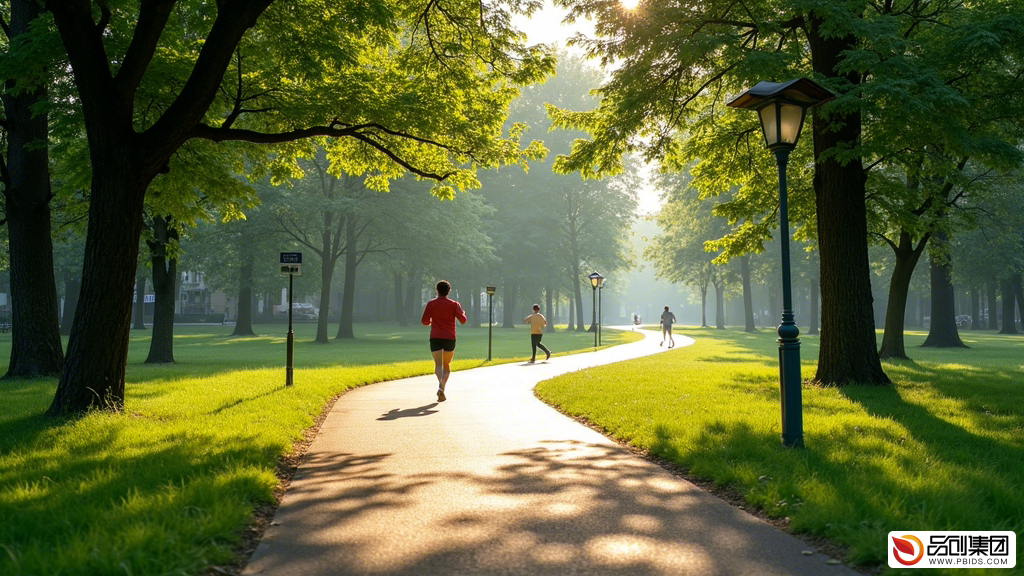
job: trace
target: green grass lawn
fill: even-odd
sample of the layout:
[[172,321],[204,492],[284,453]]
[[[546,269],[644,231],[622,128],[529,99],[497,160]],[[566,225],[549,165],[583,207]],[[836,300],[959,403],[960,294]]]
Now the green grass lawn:
[[[231,327],[176,327],[175,365],[143,365],[148,350],[149,331],[134,331],[130,347],[124,411],[117,414],[94,412],[80,418],[57,420],[43,416],[55,389],[56,379],[0,381],[0,571],[1,575],[114,574],[133,575],[198,574],[209,566],[229,562],[256,505],[272,502],[278,457],[288,452],[335,394],[362,384],[433,372],[425,327],[398,328],[392,325],[355,325],[357,340],[316,344],[314,324],[296,326],[294,387],[284,388],[285,325],[256,326],[263,336],[230,338]],[[493,356],[497,362],[528,359],[530,350],[528,329],[494,329]],[[454,369],[481,366],[487,354],[487,329],[460,329]],[[544,342],[557,353],[591,349],[593,334],[560,332],[545,335]],[[638,333],[607,331],[605,345],[637,340]],[[0,335],[0,359],[9,359],[10,333]],[[426,387],[423,402],[434,400],[434,388]]]
[[[725,331],[685,327],[677,331],[697,338],[696,344],[638,360],[572,373],[539,384],[540,398],[659,458],[679,463],[695,476],[738,491],[749,504],[776,518],[789,517],[791,531],[825,536],[848,549],[849,560],[866,565],[886,564],[888,530],[1015,530],[1019,541],[1024,534],[1024,337],[965,331],[960,334],[971,349],[920,349],[925,333],[907,333],[907,350],[914,361],[884,364],[895,385],[886,387],[850,386],[841,389],[803,386],[805,449],[784,449],[780,443],[780,413],[777,345],[772,330],[749,335],[735,328]],[[803,378],[813,377],[817,356],[818,338],[803,336]],[[977,570],[980,575],[1009,571]],[[1015,573],[1024,573],[1020,559]],[[961,569],[949,574],[971,573]]]

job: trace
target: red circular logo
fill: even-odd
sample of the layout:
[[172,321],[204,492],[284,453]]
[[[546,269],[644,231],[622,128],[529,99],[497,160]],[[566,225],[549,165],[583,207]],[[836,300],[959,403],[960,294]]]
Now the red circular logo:
[[[894,546],[893,550],[893,555],[897,562],[903,565],[909,566],[918,563],[923,556],[924,548],[921,540],[914,536],[910,535],[904,535],[899,538],[892,536]],[[902,555],[907,555],[913,559],[905,560]],[[917,549],[915,554],[915,543]]]

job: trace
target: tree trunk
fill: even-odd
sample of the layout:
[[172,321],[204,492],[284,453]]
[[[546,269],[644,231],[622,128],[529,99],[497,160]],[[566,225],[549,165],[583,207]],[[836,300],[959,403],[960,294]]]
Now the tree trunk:
[[[878,356],[872,303],[868,251],[865,196],[865,175],[860,158],[841,162],[834,157],[822,160],[825,153],[838,147],[856,147],[859,143],[861,132],[861,116],[857,111],[827,116],[815,107],[813,127],[814,156],[817,162],[814,177],[819,248],[822,308],[822,330],[817,371],[814,380],[821,384],[839,386],[852,383],[871,384],[889,384],[890,380],[883,370]],[[853,34],[838,36],[813,12],[809,18],[808,38],[814,71],[827,77],[836,77],[845,52],[856,48],[859,42]],[[852,86],[860,85],[860,76],[850,72],[844,78]]]
[[145,302],[146,275],[144,269],[138,269],[136,275],[136,280],[135,293],[136,297],[134,305],[134,322],[133,329],[145,330],[144,320]]
[[944,248],[946,243],[945,233],[940,230],[935,233],[935,241],[930,252],[931,310],[931,321],[928,335],[922,346],[929,347],[967,347],[959,337],[955,319],[955,291],[950,279],[951,266],[947,256],[941,254],[937,255],[935,250]]
[[701,297],[701,327],[705,328],[709,327],[706,321],[706,311],[707,289],[706,287],[700,287]]
[[[53,376],[60,373],[64,359],[60,334],[59,315],[51,236],[49,163],[47,146],[48,132],[48,119],[45,113],[34,115],[30,107],[48,100],[46,89],[41,87],[34,90],[27,90],[15,96],[8,92],[2,96],[6,116],[7,162],[8,179],[4,191],[9,240],[12,344],[9,367],[5,377]],[[29,32],[30,23],[40,15],[40,2],[21,0],[10,2],[10,19],[8,36],[11,40]]]
[[238,296],[238,311],[233,336],[249,336],[254,335],[252,324],[252,276],[254,268],[254,256],[252,252],[243,248],[243,263],[240,268]]
[[971,288],[971,330],[978,330],[982,329],[982,324],[980,318],[980,301],[979,286],[975,283]]
[[121,145],[111,143],[90,145],[93,170],[88,229],[84,254],[82,288],[65,360],[54,399],[48,411],[51,416],[83,411],[91,407],[103,409],[120,409],[124,399],[124,380],[131,320],[131,298],[137,261],[145,190],[153,176],[140,178],[138,167],[131,165],[135,146],[128,142]]
[[1002,304],[1002,327],[999,332],[1001,334],[1017,334],[1015,314],[1015,307],[1016,301],[1014,288],[1012,283],[1008,278],[1000,281]]
[[76,273],[71,274],[67,274],[65,278],[65,298],[60,328],[60,333],[66,335],[70,333],[74,318],[74,312],[79,298],[79,294],[81,287],[81,281],[80,276]]
[[515,328],[517,311],[516,309],[517,305],[519,286],[517,281],[506,281],[506,288],[504,296],[503,317],[502,328]]
[[725,329],[724,298],[725,284],[723,280],[723,282],[714,283],[716,295],[716,329]]
[[745,254],[740,257],[743,297],[743,304],[745,324],[745,332],[756,332],[756,327],[754,321],[751,284],[751,278],[749,260],[749,255]]
[[174,304],[175,288],[177,278],[176,259],[167,257],[167,248],[170,242],[178,238],[178,231],[169,223],[170,217],[165,218],[157,216],[153,220],[154,241],[147,241],[151,254],[153,274],[153,282],[155,295],[151,345],[149,353],[145,363],[173,363]]
[[781,313],[780,300],[778,292],[775,288],[770,288],[768,293],[769,305],[769,319],[771,323],[770,326],[778,326],[781,322]]
[[810,323],[808,333],[808,335],[815,335],[819,334],[819,310],[820,306],[819,299],[819,286],[820,280],[817,278],[812,278],[810,284]]
[[585,331],[585,326],[582,293],[581,287],[578,280],[573,280],[574,292],[574,303],[576,307],[576,331],[582,332]]
[[905,315],[910,283],[916,266],[928,239],[926,235],[915,247],[910,234],[905,230],[900,233],[899,244],[893,247],[895,259],[895,265],[891,278],[885,320],[885,327],[879,357],[885,359],[892,358],[907,359],[904,342]]
[[1012,275],[1011,282],[1014,288],[1014,292],[1016,296],[1017,308],[1021,315],[1022,330],[1024,327],[1024,283],[1022,283],[1022,277],[1020,273]]
[[354,339],[354,332],[353,328],[356,272],[358,264],[357,239],[356,229],[357,219],[350,214],[346,226],[346,242],[344,282],[343,286],[341,315],[336,339]]
[[993,330],[997,330],[998,329],[997,298],[997,289],[998,283],[996,279],[993,277],[987,281],[987,305],[988,329]]
[[329,315],[331,300],[331,286],[333,279],[333,275],[337,261],[332,240],[332,232],[334,228],[334,213],[326,209],[323,214],[323,227],[321,231],[321,246],[319,254],[321,262],[321,282],[320,301],[317,322],[317,331],[315,342],[325,344],[329,343],[328,331]]
[[335,263],[328,253],[321,258],[321,288],[320,305],[317,320],[317,331],[315,342],[325,344],[329,343],[328,329],[329,319],[329,313],[331,302],[331,282],[333,278]]
[[568,300],[569,315],[568,322],[567,331],[575,331],[575,306],[571,295]]
[[543,331],[547,333],[554,333],[555,331],[554,324],[555,326],[555,319],[553,306],[554,298],[553,294],[554,290],[549,286],[545,288],[545,313],[549,316],[549,321]]

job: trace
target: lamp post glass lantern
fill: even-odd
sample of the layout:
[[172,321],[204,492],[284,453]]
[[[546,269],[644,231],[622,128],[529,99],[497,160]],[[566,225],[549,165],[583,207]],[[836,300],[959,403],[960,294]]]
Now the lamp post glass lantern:
[[598,286],[603,282],[603,276],[598,272],[596,271],[588,275],[592,288],[592,327],[594,330],[594,346],[598,347],[598,335],[597,312],[596,306],[597,294],[596,294]]
[[488,296],[488,313],[489,317],[488,328],[488,354],[487,361],[491,361],[492,355],[492,337],[493,315],[493,296],[496,291],[496,287],[492,286],[486,286],[486,292]]
[[801,383],[799,352],[799,330],[794,321],[791,290],[786,168],[790,152],[795,148],[808,109],[835,96],[829,91],[805,77],[783,82],[760,82],[727,104],[735,108],[755,110],[758,114],[766,147],[775,154],[779,177],[779,208],[783,294],[783,314],[777,331],[779,348],[782,425],[782,443],[786,446],[803,446]]

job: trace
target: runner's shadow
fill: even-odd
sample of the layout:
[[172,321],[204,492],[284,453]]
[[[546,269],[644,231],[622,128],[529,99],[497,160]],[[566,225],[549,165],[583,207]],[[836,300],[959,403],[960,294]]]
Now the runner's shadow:
[[380,417],[376,419],[379,421],[385,421],[396,420],[401,418],[425,416],[433,414],[438,410],[431,410],[439,404],[435,402],[430,404],[415,408],[405,409],[401,409],[395,408],[385,413]]

